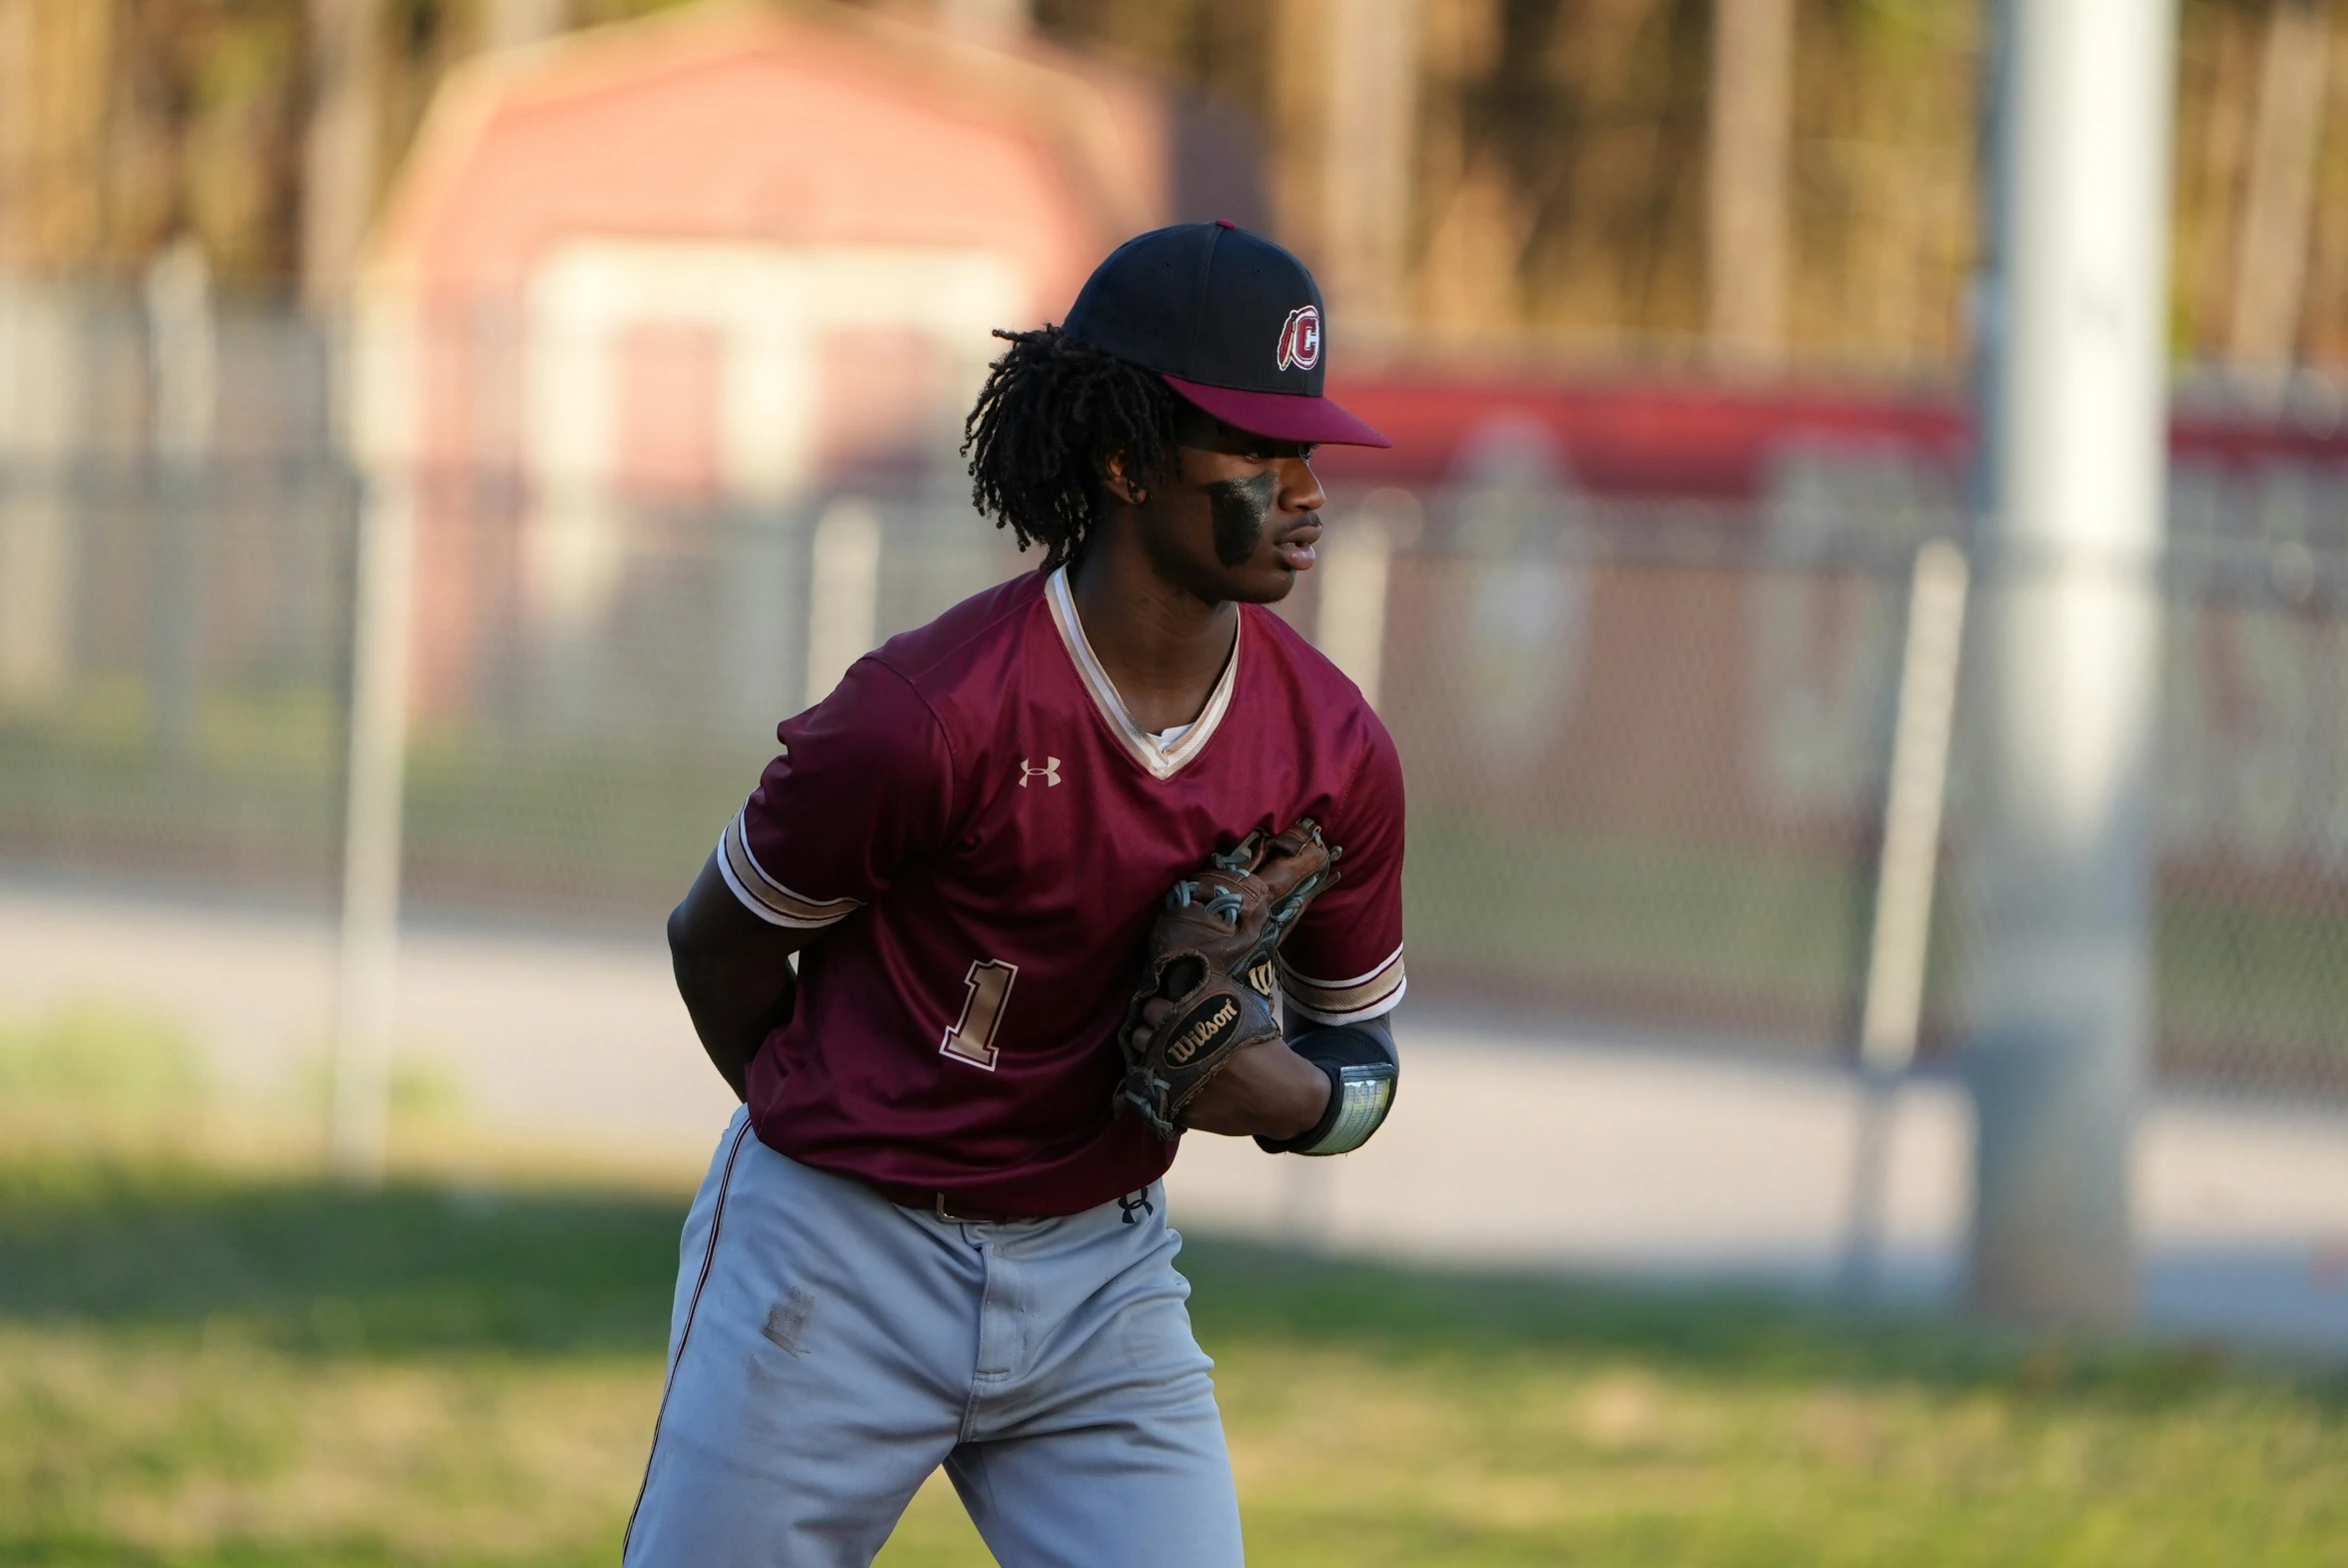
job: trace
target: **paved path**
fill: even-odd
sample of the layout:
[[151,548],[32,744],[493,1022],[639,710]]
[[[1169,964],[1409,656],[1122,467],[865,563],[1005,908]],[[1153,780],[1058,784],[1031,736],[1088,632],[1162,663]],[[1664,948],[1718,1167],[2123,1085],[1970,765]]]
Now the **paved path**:
[[[1858,1101],[1846,1076],[1816,1068],[1630,1045],[1567,1028],[1548,1037],[1406,1022],[1406,1087],[1390,1125],[1362,1153],[1333,1161],[1267,1160],[1242,1141],[1194,1137],[1170,1183],[1178,1217],[1189,1226],[1410,1259],[1624,1271],[1650,1277],[1736,1277],[1821,1289],[1834,1279],[1843,1232]],[[694,1043],[656,937],[601,939],[508,927],[424,923],[404,940],[398,1035],[402,1063],[450,1084],[482,1122],[699,1165],[732,1103]],[[2148,1108],[2139,1145],[2136,1197],[2146,1255],[2145,1319],[2159,1330],[2219,1333],[2348,1348],[2348,1113],[2165,1098]],[[288,1098],[317,1078],[331,1001],[332,931],[314,915],[0,881],[0,1019],[22,1020],[74,999],[95,998],[167,1013],[195,1033],[226,1092]],[[1951,1084],[1925,1080],[1899,1094],[1885,1197],[1884,1288],[1909,1299],[1947,1298],[1958,1288],[1969,1140],[1967,1103]]]

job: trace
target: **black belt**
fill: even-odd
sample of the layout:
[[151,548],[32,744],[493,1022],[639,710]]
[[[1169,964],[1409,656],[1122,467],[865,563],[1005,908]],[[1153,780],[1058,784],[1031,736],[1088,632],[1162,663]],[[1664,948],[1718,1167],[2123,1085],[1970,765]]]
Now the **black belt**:
[[1034,1219],[1042,1216],[1016,1214],[975,1205],[939,1190],[901,1186],[889,1183],[871,1182],[875,1189],[898,1206],[930,1213],[941,1220],[981,1223],[1006,1223]]
[[[978,1223],[1015,1223],[1051,1217],[1007,1212],[978,1206],[958,1199],[944,1191],[868,1181],[869,1185],[898,1206],[931,1214],[942,1221]],[[1136,1214],[1153,1212],[1148,1188],[1116,1198],[1127,1224],[1137,1223]]]

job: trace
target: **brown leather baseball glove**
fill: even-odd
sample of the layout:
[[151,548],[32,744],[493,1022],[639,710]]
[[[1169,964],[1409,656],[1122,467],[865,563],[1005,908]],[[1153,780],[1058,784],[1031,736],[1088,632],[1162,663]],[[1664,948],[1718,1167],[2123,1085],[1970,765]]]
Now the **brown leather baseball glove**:
[[[1256,831],[1170,889],[1147,942],[1143,974],[1118,1037],[1127,1067],[1115,1102],[1136,1108],[1162,1138],[1174,1139],[1183,1130],[1182,1111],[1243,1047],[1280,1036],[1271,1001],[1275,987],[1273,953],[1312,897],[1336,879],[1338,851],[1325,844],[1313,819],[1303,818],[1275,836]],[[1161,998],[1171,1004],[1161,1024],[1149,1027],[1143,1009]]]

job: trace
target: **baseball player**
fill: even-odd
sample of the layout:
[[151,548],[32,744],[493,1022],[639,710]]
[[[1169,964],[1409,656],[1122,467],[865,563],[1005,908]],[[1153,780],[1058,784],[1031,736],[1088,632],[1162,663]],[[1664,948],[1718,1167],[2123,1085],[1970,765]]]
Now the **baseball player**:
[[1229,224],[1191,224],[1141,235],[1102,263],[1061,326],[1009,334],[967,426],[978,505],[1044,553],[1042,569],[981,594],[857,662],[826,701],[780,726],[781,749],[669,924],[680,988],[708,1054],[743,1099],[685,1224],[665,1392],[624,1557],[642,1568],[869,1564],[923,1480],[942,1463],[996,1557],[1011,1568],[1239,1564],[1242,1535],[1207,1359],[1193,1340],[1161,1185],[1182,1130],[1253,1136],[1268,1151],[1324,1156],[1360,1146],[1387,1113],[1398,1067],[1386,1016],[1402,996],[1403,789],[1393,744],[1354,686],[1267,610],[1313,565],[1323,496],[1307,460],[1316,443],[1388,444],[1324,396],[1321,304],[1310,275],[1283,249]]

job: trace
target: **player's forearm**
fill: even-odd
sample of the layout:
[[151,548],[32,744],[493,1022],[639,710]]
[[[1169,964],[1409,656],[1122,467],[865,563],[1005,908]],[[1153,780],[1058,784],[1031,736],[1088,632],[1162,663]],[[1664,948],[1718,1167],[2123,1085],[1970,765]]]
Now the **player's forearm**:
[[790,958],[807,933],[771,924],[750,912],[730,890],[714,853],[666,924],[678,989],[707,1054],[739,1098],[747,1100],[748,1069],[769,1035],[790,1019],[797,984]]
[[1201,1091],[1186,1113],[1186,1123],[1191,1129],[1224,1135],[1284,1139],[1296,1136],[1316,1124],[1325,1109],[1331,1085],[1324,1071],[1277,1040],[1267,1040],[1241,1050]]
[[1323,1076],[1326,1089],[1316,1121],[1291,1136],[1258,1135],[1258,1141],[1267,1151],[1322,1155],[1350,1152],[1372,1137],[1390,1109],[1398,1081],[1398,1055],[1388,1014],[1346,1025],[1322,1026],[1291,1013],[1285,1025],[1291,1051]]
[[786,966],[780,990],[768,982],[746,985],[737,967],[673,947],[673,961],[681,997],[707,1055],[740,1099],[748,1100],[748,1071],[767,1038],[790,1017],[797,987]]

